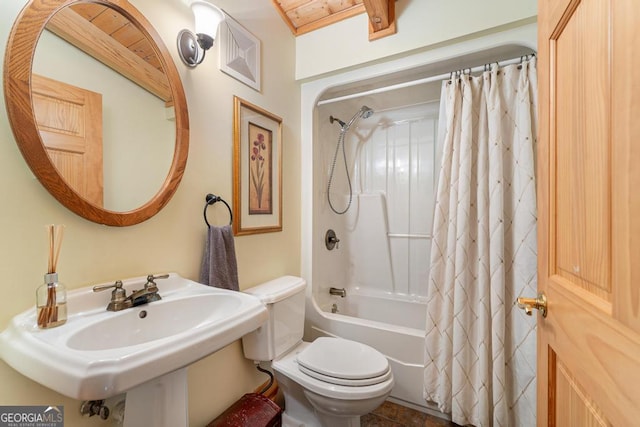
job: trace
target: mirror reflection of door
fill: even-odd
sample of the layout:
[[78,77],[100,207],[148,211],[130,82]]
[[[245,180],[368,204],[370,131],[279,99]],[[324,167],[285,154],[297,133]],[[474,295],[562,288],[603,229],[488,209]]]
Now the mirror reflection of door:
[[103,158],[102,135],[102,95],[97,93],[45,77],[32,74],[32,100],[38,126],[44,144],[51,160],[59,172],[71,187],[86,200],[99,207],[103,207]]

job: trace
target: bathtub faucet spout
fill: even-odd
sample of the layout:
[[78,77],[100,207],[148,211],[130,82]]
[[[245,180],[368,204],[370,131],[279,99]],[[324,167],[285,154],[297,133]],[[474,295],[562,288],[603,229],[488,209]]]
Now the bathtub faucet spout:
[[330,295],[332,295],[339,296],[343,298],[346,297],[346,290],[343,288],[337,288],[331,287],[329,291]]

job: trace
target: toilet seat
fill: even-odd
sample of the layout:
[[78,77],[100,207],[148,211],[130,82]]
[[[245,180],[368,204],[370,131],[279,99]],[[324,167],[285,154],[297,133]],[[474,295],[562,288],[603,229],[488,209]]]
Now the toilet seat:
[[319,380],[333,384],[352,386],[365,386],[383,382],[391,377],[391,372],[388,361],[383,355],[376,350],[364,344],[349,340],[331,337],[320,337],[297,354],[298,367],[303,373]]
[[355,387],[359,387],[378,384],[391,378],[392,374],[390,369],[381,376],[370,378],[359,379],[355,380],[339,378],[324,375],[309,369],[299,364],[298,365],[298,369],[303,373],[318,380],[331,384]]

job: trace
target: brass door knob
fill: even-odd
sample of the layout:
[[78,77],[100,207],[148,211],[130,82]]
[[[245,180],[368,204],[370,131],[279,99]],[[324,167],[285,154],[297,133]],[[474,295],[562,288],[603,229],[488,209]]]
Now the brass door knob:
[[533,309],[539,310],[542,316],[545,317],[547,316],[547,301],[546,297],[544,293],[539,293],[537,298],[533,298],[517,297],[517,303],[518,307],[524,310],[527,315],[531,316]]

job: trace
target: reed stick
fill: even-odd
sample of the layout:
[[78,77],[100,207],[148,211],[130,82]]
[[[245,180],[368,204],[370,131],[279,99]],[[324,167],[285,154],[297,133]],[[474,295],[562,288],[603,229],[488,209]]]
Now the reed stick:
[[[56,273],[57,264],[60,252],[62,241],[64,234],[64,226],[51,224],[47,226],[48,244],[48,274]],[[45,305],[39,310],[37,321],[39,326],[45,328],[58,321],[58,313],[56,289],[54,283],[47,283],[47,299]]]
[[54,238],[55,242],[55,253],[53,257],[53,272],[56,272],[62,241],[64,234],[64,225],[56,226]]
[[52,273],[55,271],[52,264],[53,260],[53,255],[54,233],[54,225],[50,223],[47,227],[48,247],[48,266],[47,273]]

